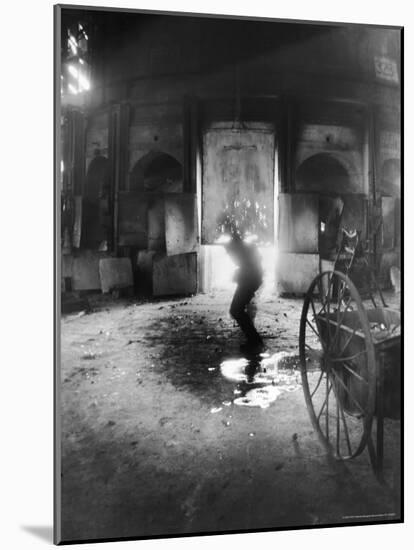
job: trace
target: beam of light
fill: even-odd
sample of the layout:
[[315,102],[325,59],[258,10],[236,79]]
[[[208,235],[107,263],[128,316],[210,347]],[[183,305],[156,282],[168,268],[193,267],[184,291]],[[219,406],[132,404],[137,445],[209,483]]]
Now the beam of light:
[[76,95],[77,93],[78,95],[78,90],[71,84],[69,84],[68,88],[71,93]]
[[71,49],[73,54],[76,55],[77,55],[77,46],[76,46],[70,41],[69,40],[69,45]]
[[77,55],[78,45],[75,39],[72,35],[70,35],[68,41],[68,43],[74,55]]
[[90,84],[88,80],[85,76],[80,73],[79,74],[78,79],[81,89],[88,90],[90,89]]
[[84,63],[85,63],[83,59],[80,58],[79,60],[80,64],[84,65]]
[[61,160],[61,172],[64,172],[64,162],[65,161]]
[[69,65],[68,68],[69,73],[73,76],[73,77],[78,78],[79,74],[78,68],[77,70],[73,65]]

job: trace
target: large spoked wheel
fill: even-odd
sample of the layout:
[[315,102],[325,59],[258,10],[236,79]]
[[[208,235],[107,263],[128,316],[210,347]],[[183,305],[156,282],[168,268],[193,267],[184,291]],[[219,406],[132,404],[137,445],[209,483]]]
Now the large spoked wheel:
[[341,272],[329,271],[318,275],[313,281],[306,295],[301,315],[299,345],[302,382],[306,403],[313,426],[326,449],[339,459],[349,459],[357,456],[362,452],[369,438],[375,409],[376,368],[375,359],[375,352],[367,316],[358,292],[351,280]]

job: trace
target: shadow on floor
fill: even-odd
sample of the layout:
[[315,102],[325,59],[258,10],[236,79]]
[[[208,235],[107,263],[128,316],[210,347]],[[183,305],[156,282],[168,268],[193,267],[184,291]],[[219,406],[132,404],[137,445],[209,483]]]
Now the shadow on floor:
[[53,543],[53,527],[51,526],[21,526],[22,529],[27,532],[49,543]]

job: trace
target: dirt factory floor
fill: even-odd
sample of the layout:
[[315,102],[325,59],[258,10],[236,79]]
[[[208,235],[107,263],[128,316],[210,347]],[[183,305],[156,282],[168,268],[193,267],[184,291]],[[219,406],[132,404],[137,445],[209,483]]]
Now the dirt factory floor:
[[[354,460],[343,463],[327,456],[312,428],[305,404],[298,371],[298,331],[302,300],[270,297],[259,302],[256,323],[265,339],[270,357],[280,357],[285,385],[279,393],[260,391],[248,399],[245,391],[251,381],[240,350],[241,335],[227,314],[231,294],[223,293],[151,302],[125,301],[99,302],[92,313],[64,315],[61,322],[62,342],[61,391],[62,423],[62,540],[73,540],[260,529],[290,526],[391,520],[400,518],[400,491],[398,474],[388,486],[379,484],[372,472],[367,451]],[[386,426],[386,452],[393,451],[398,470],[399,422],[388,420]]]

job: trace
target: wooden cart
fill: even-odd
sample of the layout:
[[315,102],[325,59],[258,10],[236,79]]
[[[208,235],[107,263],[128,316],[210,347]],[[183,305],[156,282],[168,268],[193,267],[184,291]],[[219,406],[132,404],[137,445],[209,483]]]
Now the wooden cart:
[[305,297],[301,316],[299,344],[301,372],[305,399],[313,426],[323,444],[336,458],[346,460],[359,456],[367,446],[373,468],[379,480],[384,480],[384,417],[398,419],[400,415],[401,346],[400,327],[400,312],[386,307],[372,307],[372,301],[364,302],[351,279],[341,271],[327,271],[317,276],[313,281]]

